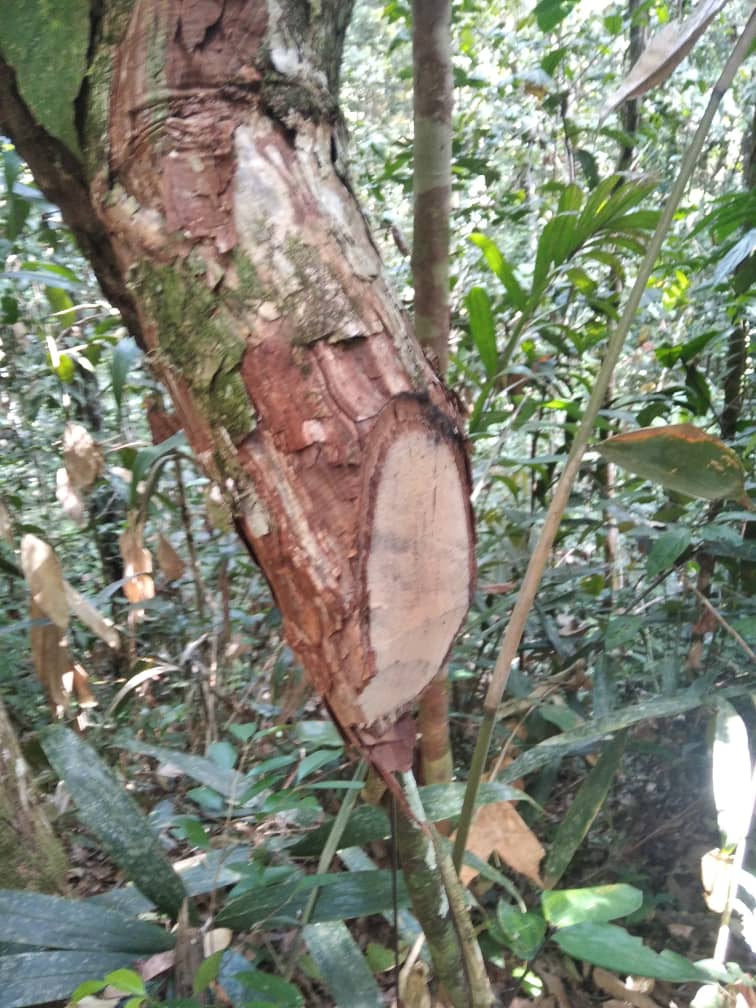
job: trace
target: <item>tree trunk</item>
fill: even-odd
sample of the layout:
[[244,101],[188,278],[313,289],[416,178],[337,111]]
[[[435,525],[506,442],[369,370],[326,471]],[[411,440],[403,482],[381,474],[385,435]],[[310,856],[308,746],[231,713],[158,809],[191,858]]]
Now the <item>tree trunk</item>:
[[351,8],[348,0],[237,0],[233,3],[138,0],[93,4],[87,52],[88,71],[76,102],[77,151],[52,135],[5,44],[0,38],[0,118],[47,196],[60,206],[110,299],[118,307],[168,390],[197,457],[232,500],[239,535],[262,566],[282,613],[288,641],[345,732],[386,769],[408,767],[415,733],[407,711],[442,665],[467,608],[474,565],[466,456],[455,407],[427,362],[385,281],[382,266],[345,172],[342,124],[336,103],[341,48]]

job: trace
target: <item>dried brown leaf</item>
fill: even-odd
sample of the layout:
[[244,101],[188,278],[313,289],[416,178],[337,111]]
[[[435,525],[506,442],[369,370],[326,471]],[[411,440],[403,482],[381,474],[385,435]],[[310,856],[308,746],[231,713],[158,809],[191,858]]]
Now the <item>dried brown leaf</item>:
[[71,486],[76,490],[88,490],[102,473],[104,465],[104,460],[102,452],[99,446],[86,429],[80,424],[68,423],[64,429],[63,440],[63,454],[65,468],[68,474]]
[[129,516],[127,527],[120,537],[119,545],[124,567],[124,576],[126,580],[123,587],[124,594],[130,602],[137,603],[153,598],[155,594],[154,582],[152,576],[152,558],[149,550],[144,547],[143,542],[144,524],[138,520],[137,512],[132,512]]
[[86,521],[84,500],[79,492],[71,483],[68,471],[64,468],[59,468],[56,473],[56,497],[65,515],[72,520],[81,528]]
[[[486,862],[494,851],[513,869],[533,881],[536,885],[543,887],[539,866],[545,852],[539,840],[521,817],[511,802],[497,802],[482,806],[476,814],[471,827],[467,843],[467,849]],[[460,874],[461,881],[466,885],[479,873],[473,868],[464,865]]]
[[69,606],[66,596],[62,568],[54,551],[50,545],[34,535],[25,534],[21,544],[21,565],[32,595],[33,601],[46,616],[62,631],[67,630],[69,619]]
[[671,21],[652,37],[641,55],[620,86],[610,97],[602,110],[600,117],[602,119],[626,100],[643,94],[667,79],[690,51],[716,14],[722,9],[727,0],[702,0],[684,22]]
[[97,701],[89,686],[88,674],[84,668],[78,663],[74,663],[71,667],[73,692],[80,707],[85,708],[89,708],[97,706]]
[[114,628],[111,620],[101,615],[97,609],[85,598],[78,593],[69,583],[65,581],[64,586],[71,615],[77,616],[90,630],[104,641],[110,648],[117,649],[120,643],[119,633]]
[[46,692],[52,711],[56,717],[62,715],[68,705],[68,694],[64,684],[71,665],[69,654],[64,635],[57,625],[48,621],[46,614],[33,599],[30,604],[30,619],[34,622],[30,629],[30,644],[35,671]]
[[158,566],[168,581],[177,580],[182,577],[186,569],[186,565],[167,538],[161,532],[159,535],[157,553]]

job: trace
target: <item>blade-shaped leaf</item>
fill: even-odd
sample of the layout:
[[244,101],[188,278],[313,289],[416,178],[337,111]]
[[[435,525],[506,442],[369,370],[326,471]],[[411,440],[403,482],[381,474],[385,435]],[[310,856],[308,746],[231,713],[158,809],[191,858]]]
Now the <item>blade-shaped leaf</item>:
[[468,293],[465,300],[469,316],[471,334],[488,377],[493,378],[498,370],[498,353],[496,343],[496,328],[489,297],[486,291],[480,287],[473,287]]
[[674,983],[695,982],[705,982],[711,978],[709,972],[670,950],[657,953],[643,944],[640,938],[631,935],[624,929],[615,925],[590,923],[586,922],[565,928],[554,935],[553,940],[567,954],[624,975],[628,974],[664,980]]
[[521,312],[525,309],[527,302],[527,296],[516,277],[512,268],[504,257],[496,244],[488,237],[480,233],[473,233],[470,240],[482,251],[487,264],[491,270],[502,283],[512,304]]
[[684,22],[671,21],[653,36],[619,88],[608,99],[600,115],[602,119],[626,100],[643,94],[668,78],[693,47],[708,25],[728,0],[702,0]]
[[737,454],[720,440],[688,423],[661,427],[644,428],[607,439],[597,448],[600,455],[633,473],[689,496],[712,500],[727,498],[742,500],[745,496],[743,466]]
[[605,800],[615,774],[620,764],[625,746],[626,732],[619,732],[604,748],[599,759],[583,782],[575,798],[570,804],[555,834],[543,868],[543,875],[546,888],[552,888],[562,876],[589,830]]
[[79,817],[98,838],[105,849],[126,875],[159,909],[176,917],[187,894],[181,880],[166,857],[157,838],[137,804],[91,747],[62,725],[52,725],[42,734],[42,746],[52,766],[64,781],[77,806]]
[[44,894],[0,889],[0,940],[11,941],[21,944],[63,949],[96,950],[144,954],[173,948],[175,940],[168,932],[156,925],[134,919],[114,910],[84,902]]
[[307,925],[303,930],[303,937],[325,984],[333,995],[336,1005],[342,1008],[380,1008],[385,1002],[363,955],[343,921],[332,921]]
[[0,956],[0,985],[3,1008],[21,1008],[65,999],[84,981],[103,976],[110,971],[126,965],[133,961],[134,956],[125,953],[66,951],[25,952],[17,955]]
[[[264,921],[268,924],[274,921],[291,923],[304,908],[312,889],[319,886],[320,890],[309,922],[340,921],[386,911],[394,905],[393,894],[392,872],[384,870],[299,877],[280,883],[247,891],[236,897],[231,896],[217,917],[217,925],[240,929],[251,928]],[[397,880],[397,906],[406,906],[410,900],[403,880],[400,876]]]
[[219,766],[217,762],[211,759],[158,746],[154,746],[135,739],[129,739],[120,743],[129,751],[143,754],[154,758],[165,764],[169,764],[199,783],[217,792],[227,799],[234,797],[238,800],[244,789],[244,776],[236,771]]

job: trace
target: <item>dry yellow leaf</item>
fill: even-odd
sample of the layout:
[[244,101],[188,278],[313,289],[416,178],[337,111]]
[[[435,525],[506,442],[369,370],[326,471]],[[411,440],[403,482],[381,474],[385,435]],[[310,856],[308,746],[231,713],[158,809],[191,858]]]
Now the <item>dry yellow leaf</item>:
[[118,633],[115,629],[111,620],[102,616],[96,608],[85,598],[78,593],[69,583],[65,581],[64,586],[71,615],[78,617],[90,630],[104,641],[110,647],[114,649],[119,648],[120,638]]
[[119,545],[124,567],[125,582],[123,588],[124,594],[130,602],[137,603],[153,598],[155,594],[154,582],[152,576],[152,558],[150,552],[143,544],[144,524],[138,520],[137,512],[132,512],[129,516],[127,527],[120,537]]
[[90,488],[101,474],[104,466],[104,460],[102,452],[97,443],[82,425],[69,422],[64,429],[63,440],[63,454],[65,468],[68,474],[71,486],[76,490],[86,490]]
[[[481,807],[476,814],[471,827],[467,843],[467,849],[486,862],[494,851],[514,870],[530,879],[539,887],[543,887],[539,869],[545,851],[537,837],[520,816],[511,802],[495,802]],[[478,873],[473,867],[463,866],[460,875],[462,883],[467,885]]]
[[161,532],[159,535],[157,553],[158,566],[168,581],[176,580],[182,577],[186,569],[186,565],[167,538]]
[[68,704],[68,696],[64,683],[71,664],[68,650],[63,633],[54,623],[48,621],[46,614],[33,599],[30,604],[30,619],[34,622],[30,629],[30,640],[32,657],[36,673],[45,690],[54,716],[58,717],[63,714]]
[[63,573],[60,563],[52,547],[47,543],[34,535],[25,534],[21,544],[21,566],[31,592],[33,600],[42,612],[47,617],[63,632],[67,629],[69,621],[69,605],[66,597]]

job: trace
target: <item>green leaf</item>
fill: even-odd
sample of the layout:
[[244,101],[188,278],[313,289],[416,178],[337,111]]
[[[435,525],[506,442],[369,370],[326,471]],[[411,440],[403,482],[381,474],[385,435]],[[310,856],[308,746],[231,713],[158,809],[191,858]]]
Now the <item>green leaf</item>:
[[175,823],[183,837],[192,845],[203,850],[208,850],[210,847],[210,838],[199,821],[195,818],[191,816],[183,816],[176,819]]
[[0,27],[0,47],[7,61],[15,70],[17,85],[22,97],[37,121],[46,131],[59,139],[74,153],[79,153],[74,103],[86,74],[90,27],[90,0],[56,0],[55,4],[40,0],[3,0]]
[[187,894],[180,879],[167,859],[158,840],[136,803],[93,749],[63,725],[53,725],[44,730],[41,740],[44,751],[53,768],[64,781],[77,806],[80,819],[97,836],[104,848],[125,874],[159,909],[176,917]]
[[703,982],[711,978],[708,971],[693,964],[683,957],[669,950],[657,953],[643,944],[640,938],[631,935],[624,929],[615,925],[585,922],[560,930],[552,937],[556,944],[567,954],[620,974],[654,978],[674,983]]
[[[275,921],[291,923],[304,908],[312,888],[320,887],[320,891],[309,922],[338,921],[387,911],[393,907],[392,872],[384,870],[306,876],[295,878],[282,883],[254,889],[229,898],[217,918],[218,925],[247,930],[263,922],[270,924]],[[403,879],[399,876],[397,883],[398,906],[407,906],[409,899]]]
[[498,371],[498,354],[496,342],[496,328],[488,294],[482,287],[473,287],[468,293],[465,300],[470,322],[470,331],[488,378],[494,378]]
[[222,767],[214,760],[174,750],[164,747],[147,744],[135,739],[126,739],[119,744],[130,751],[153,757],[161,762],[173,766],[194,780],[229,800],[234,797],[239,801],[246,782],[243,775],[236,771]]
[[330,991],[336,1004],[356,1008],[381,1008],[384,1000],[364,956],[343,921],[333,921],[306,925],[302,936],[326,986]]
[[652,545],[647,557],[646,572],[649,577],[654,577],[664,571],[670,569],[691,543],[691,531],[684,526],[673,526],[662,532]]
[[495,243],[488,237],[480,233],[473,233],[470,239],[483,253],[487,265],[502,283],[513,306],[520,311],[524,311],[527,304],[527,296],[516,277],[512,268],[504,257]]
[[662,427],[645,428],[607,439],[598,448],[599,454],[631,472],[688,496],[712,500],[727,498],[742,500],[745,496],[743,467],[737,454],[720,440],[687,423]]
[[142,995],[146,994],[146,990],[144,982],[139,974],[132,970],[128,969],[118,969],[108,974],[104,977],[106,984],[113,987],[120,992],[126,994],[131,994]]
[[626,740],[626,732],[620,732],[606,744],[599,759],[581,785],[576,796],[569,806],[555,834],[543,868],[543,875],[546,888],[552,888],[562,876],[588,832],[605,800],[615,774],[621,762]]
[[604,647],[609,651],[635,640],[645,624],[644,618],[640,616],[628,615],[611,618],[607,623],[604,632]]
[[[248,992],[245,1004],[251,1007],[259,1004],[272,1005],[276,1008],[304,1008],[305,1002],[301,992],[292,984],[275,975],[257,970],[250,970],[236,973],[236,977],[244,986]],[[249,1001],[249,996],[254,996],[256,1001]]]
[[540,896],[545,918],[554,927],[561,928],[585,922],[605,923],[614,919],[632,914],[642,905],[643,893],[631,885],[620,883],[614,884],[576,889],[547,891]]
[[538,26],[542,32],[546,33],[552,31],[570,12],[577,2],[577,0],[541,0],[536,6],[534,12]]
[[502,900],[497,907],[496,925],[503,941],[519,959],[530,960],[535,956],[543,943],[546,929],[546,922],[540,914],[530,911],[522,911]]
[[63,949],[94,950],[147,954],[174,948],[175,940],[167,931],[153,924],[137,920],[115,910],[85,902],[37,893],[0,889],[0,941],[10,941],[23,945],[32,945]]
[[193,992],[196,996],[206,989],[210,983],[216,980],[218,976],[225,951],[221,949],[204,959],[197,970],[193,979]]
[[331,747],[342,748],[344,743],[340,734],[332,721],[307,720],[298,722],[295,726],[295,736],[301,742],[307,745],[317,747]]
[[296,782],[300,783],[307,777],[322,767],[333,762],[338,759],[339,753],[333,749],[326,749],[322,750],[317,750],[305,756],[297,767]]
[[[0,986],[3,1008],[21,1008],[66,999],[81,984],[114,969],[128,964],[134,957],[127,953],[66,951],[42,951],[0,956]],[[101,984],[95,989],[101,989]]]

